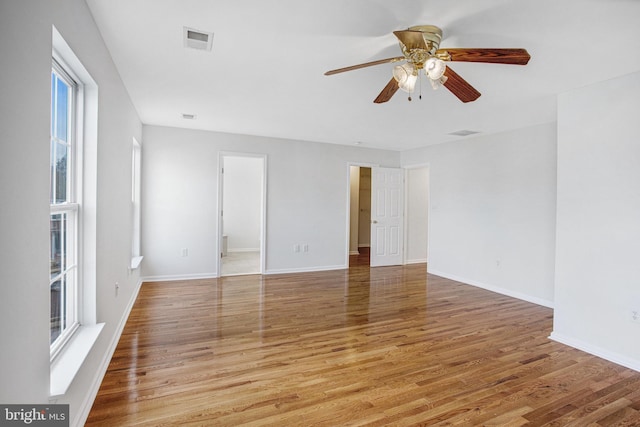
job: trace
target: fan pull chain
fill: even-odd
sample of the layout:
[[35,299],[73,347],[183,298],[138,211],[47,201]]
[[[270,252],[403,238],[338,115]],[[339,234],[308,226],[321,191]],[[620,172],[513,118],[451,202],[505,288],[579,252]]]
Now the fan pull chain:
[[[418,78],[419,90],[419,100],[423,99],[422,98],[422,79],[420,78]],[[409,93],[408,100],[408,101],[412,101],[411,93],[410,95]]]

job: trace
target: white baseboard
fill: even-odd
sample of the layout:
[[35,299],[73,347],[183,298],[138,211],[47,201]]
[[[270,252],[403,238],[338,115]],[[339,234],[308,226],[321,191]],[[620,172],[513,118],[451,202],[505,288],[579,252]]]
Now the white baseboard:
[[552,301],[529,295],[496,286],[486,284],[472,280],[428,268],[428,273],[449,279],[474,286],[494,292],[511,297],[549,308],[554,308],[554,303]]
[[358,255],[361,253],[357,250],[355,251],[351,251],[350,250],[349,255]]
[[427,263],[427,259],[413,259],[411,260],[407,260],[406,259],[405,264],[418,264]]
[[202,273],[200,274],[171,275],[166,275],[148,276],[142,277],[141,280],[145,282],[152,282],[175,281],[185,280],[200,279],[206,279],[219,278],[219,275],[216,273]]
[[334,265],[332,266],[308,267],[297,268],[287,269],[272,269],[267,271],[263,273],[264,275],[283,274],[296,273],[315,272],[322,271],[343,270],[349,267],[346,265]]
[[75,421],[71,425],[80,427],[84,425],[88,417],[104,377],[116,348],[131,311],[139,293],[143,281],[140,279],[135,288],[122,316],[105,354],[99,367],[86,397],[82,403]]
[[614,363],[634,370],[640,372],[640,360],[630,358],[585,342],[578,339],[561,334],[562,333],[552,332],[549,338],[555,341],[575,348]]
[[[167,275],[147,276],[140,278],[144,282],[159,282],[174,281],[200,279],[213,279],[221,277],[214,273],[205,273],[203,274],[175,275]],[[323,271],[340,270],[347,269],[348,265],[333,265],[331,266],[308,267],[285,269],[272,269],[264,272],[263,275],[298,273]]]
[[260,252],[260,248],[229,248],[228,247],[227,252],[231,253],[236,252],[236,253],[243,252]]

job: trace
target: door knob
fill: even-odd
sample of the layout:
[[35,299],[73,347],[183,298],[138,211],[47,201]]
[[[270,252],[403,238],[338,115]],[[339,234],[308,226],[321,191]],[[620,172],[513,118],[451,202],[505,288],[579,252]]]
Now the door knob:
[[372,220],[373,225],[374,224],[377,224],[379,222],[376,220]]

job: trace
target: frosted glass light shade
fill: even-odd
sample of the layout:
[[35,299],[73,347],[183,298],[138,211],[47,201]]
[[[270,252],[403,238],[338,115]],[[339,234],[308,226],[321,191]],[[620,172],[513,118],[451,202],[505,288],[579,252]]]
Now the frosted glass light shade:
[[393,77],[398,83],[399,88],[411,94],[414,90],[418,75],[417,71],[411,62],[406,64],[395,66],[393,70]]
[[447,78],[446,76],[443,76],[439,79],[434,79],[436,80],[430,79],[429,80],[429,81],[433,89],[436,90],[446,82]]
[[433,80],[437,80],[441,78],[444,74],[446,67],[444,61],[434,57],[430,57],[425,63],[425,71],[429,78]]

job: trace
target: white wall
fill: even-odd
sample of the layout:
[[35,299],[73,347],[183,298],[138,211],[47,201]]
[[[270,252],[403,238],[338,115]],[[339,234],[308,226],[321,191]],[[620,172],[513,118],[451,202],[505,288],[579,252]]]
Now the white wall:
[[640,311],[640,152],[638,120],[640,113],[640,72],[561,94],[558,105],[558,193],[555,309],[553,338],[633,368],[640,371],[640,323],[631,323],[631,310]]
[[431,273],[451,278],[551,307],[554,295],[554,279],[556,172],[556,123],[551,123],[494,135],[480,136],[402,153],[403,167],[428,163],[430,174],[429,263],[428,268]]
[[229,252],[240,251],[260,251],[260,236],[262,213],[263,165],[263,158],[224,156],[223,205],[224,214],[223,227],[223,233],[228,239],[228,248]]
[[[0,403],[47,403],[49,396],[49,222],[49,175],[50,78],[52,45],[52,24],[56,27],[98,85],[97,210],[96,235],[97,321],[107,324],[66,395],[56,402],[70,404],[72,425],[83,422],[106,365],[116,332],[139,283],[139,274],[128,270],[131,254],[131,178],[128,172],[131,164],[131,143],[133,136],[141,141],[141,124],[84,1],[80,0],[34,1],[4,1],[0,3],[0,49],[3,77],[0,81],[0,138],[3,154],[0,159],[0,193],[4,202],[1,221],[2,251],[0,275],[0,339],[3,345],[0,354]],[[120,283],[119,296],[115,295],[115,281]]]
[[[399,167],[399,153],[345,146],[152,126],[144,126],[143,187],[143,249],[145,256],[142,273],[148,278],[159,279],[194,277],[214,277],[218,275],[216,264],[217,220],[218,156],[221,151],[267,154],[266,273],[346,268],[348,245],[348,226],[349,162],[358,163],[364,162],[393,167]],[[293,252],[293,246],[308,244],[308,252]],[[189,248],[189,257],[181,257],[180,248]]]

